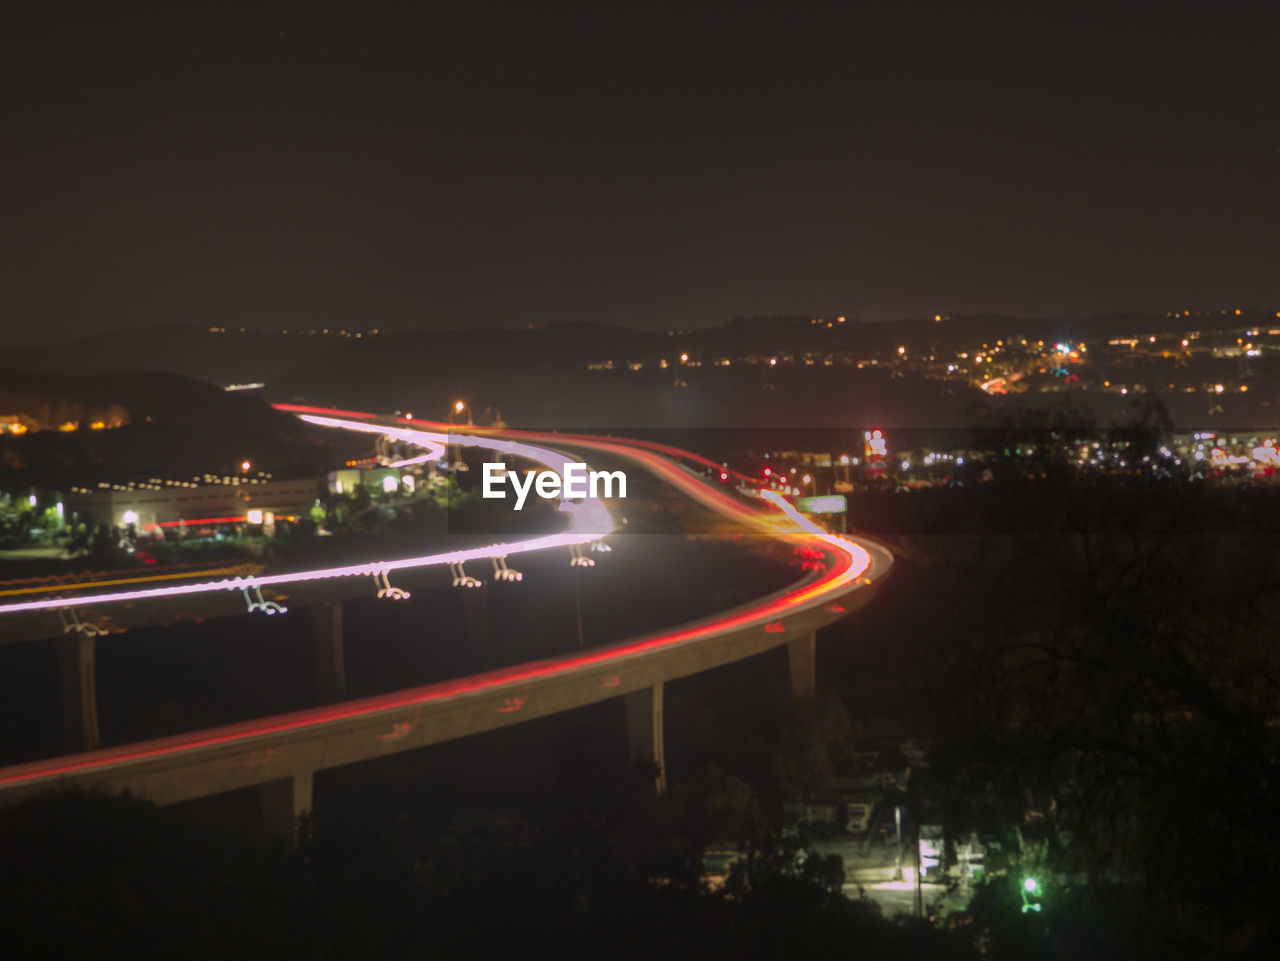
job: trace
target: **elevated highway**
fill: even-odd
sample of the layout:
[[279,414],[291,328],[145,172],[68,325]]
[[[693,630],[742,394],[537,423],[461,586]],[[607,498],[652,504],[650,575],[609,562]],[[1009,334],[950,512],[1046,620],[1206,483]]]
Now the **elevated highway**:
[[[766,493],[760,507],[749,505],[696,478],[667,457],[641,446],[579,434],[485,433],[493,443],[551,444],[630,461],[737,524],[810,550],[821,562],[793,586],[718,615],[608,646],[383,695],[144,742],[0,769],[0,803],[9,803],[53,789],[126,790],[164,805],[260,785],[269,825],[282,836],[290,836],[297,815],[311,808],[312,777],[316,772],[499,728],[617,697],[625,697],[632,755],[663,763],[663,684],[786,644],[794,692],[801,696],[813,693],[815,632],[867,602],[891,569],[892,555],[874,542],[835,536],[814,525],[776,494]],[[419,430],[430,440],[446,425],[428,425],[428,429],[394,426],[408,441]],[[369,430],[369,420],[349,421]]]

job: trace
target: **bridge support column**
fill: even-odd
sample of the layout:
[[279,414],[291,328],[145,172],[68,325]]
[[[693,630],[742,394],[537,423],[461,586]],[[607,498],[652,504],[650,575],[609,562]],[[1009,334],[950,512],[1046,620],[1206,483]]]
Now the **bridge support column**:
[[816,693],[816,632],[811,632],[787,643],[791,689],[793,697],[800,699],[812,699]]
[[463,589],[464,618],[468,647],[473,651],[474,663],[478,663],[483,668],[487,668],[491,663],[488,612],[490,586],[486,585],[478,588]]
[[630,761],[634,764],[638,761],[650,761],[656,766],[655,788],[658,793],[664,792],[666,787],[663,721],[663,683],[658,683],[653,686],[629,693],[624,696],[627,719]]
[[78,632],[58,639],[57,644],[63,708],[65,747],[74,752],[95,750],[101,745],[96,697],[95,637]]
[[320,703],[333,703],[345,700],[347,695],[345,671],[343,629],[343,611],[342,600],[316,603],[311,606],[314,630],[317,676],[317,695]]
[[311,811],[313,803],[313,774],[307,773],[263,783],[259,789],[264,831],[269,841],[282,843],[291,850],[296,847],[299,836],[300,818]]

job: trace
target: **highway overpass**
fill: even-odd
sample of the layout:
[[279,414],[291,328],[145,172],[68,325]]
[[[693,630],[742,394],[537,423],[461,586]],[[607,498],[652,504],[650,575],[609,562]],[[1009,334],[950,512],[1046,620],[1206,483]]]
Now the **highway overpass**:
[[[724,516],[749,528],[821,552],[823,564],[790,587],[709,618],[600,648],[383,695],[158,739],[0,769],[0,803],[10,803],[51,790],[75,789],[128,791],[159,804],[173,804],[247,787],[260,786],[269,826],[280,836],[291,837],[297,816],[311,807],[312,778],[316,772],[499,728],[617,697],[625,698],[631,754],[663,763],[663,685],[785,644],[788,650],[793,690],[802,697],[813,692],[815,632],[867,602],[892,568],[892,555],[874,542],[836,536],[819,529],[778,496],[756,508],[700,481],[665,455],[626,442],[585,436],[503,432],[488,439],[529,444],[549,443],[631,461]],[[410,434],[422,428],[395,428]]]

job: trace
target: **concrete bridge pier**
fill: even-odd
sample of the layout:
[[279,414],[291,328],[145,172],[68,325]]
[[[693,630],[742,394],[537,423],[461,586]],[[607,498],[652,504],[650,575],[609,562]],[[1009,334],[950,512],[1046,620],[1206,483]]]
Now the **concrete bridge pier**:
[[491,658],[489,628],[489,598],[490,588],[487,584],[478,588],[463,589],[464,622],[468,648],[474,652],[472,656],[482,669],[487,669],[491,664]]
[[57,639],[57,647],[63,708],[65,746],[70,752],[92,751],[100,746],[99,719],[96,699],[95,636],[77,632]]
[[311,605],[314,632],[317,675],[317,695],[319,703],[334,703],[346,700],[347,694],[344,654],[342,600],[321,602]]
[[660,681],[653,686],[629,693],[624,696],[629,742],[629,755],[632,763],[643,760],[651,761],[656,767],[655,788],[658,793],[664,793],[666,786],[663,723],[663,685]]
[[811,631],[787,643],[791,689],[793,697],[800,699],[813,699],[816,693],[816,632]]
[[313,774],[305,773],[263,783],[259,788],[259,792],[264,830],[269,841],[282,843],[291,850],[296,847],[299,839],[300,818],[311,811],[313,803]]

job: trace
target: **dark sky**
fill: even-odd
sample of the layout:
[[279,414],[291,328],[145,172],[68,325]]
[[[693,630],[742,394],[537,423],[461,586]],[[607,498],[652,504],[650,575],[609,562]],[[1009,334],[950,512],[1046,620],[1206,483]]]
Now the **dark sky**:
[[599,2],[578,7],[460,2],[392,14],[362,3],[337,16],[282,3],[240,13],[225,8],[6,14],[0,26],[4,192],[0,282],[9,341],[47,341],[134,323],[189,322],[252,326],[464,327],[589,320],[650,327],[714,325],[736,315],[843,313],[865,319],[987,310],[1039,315],[1251,305],[1280,310],[1278,17],[1227,4],[1123,14],[1028,4],[1017,14],[904,2],[702,6]]

